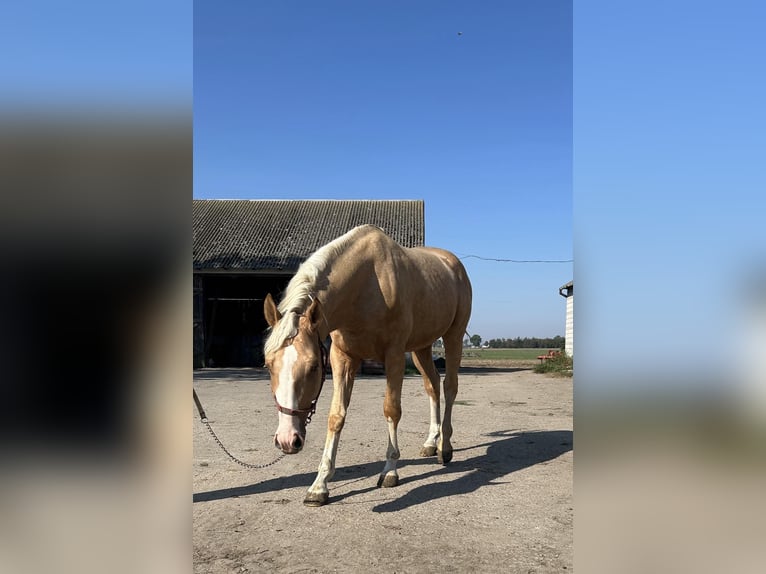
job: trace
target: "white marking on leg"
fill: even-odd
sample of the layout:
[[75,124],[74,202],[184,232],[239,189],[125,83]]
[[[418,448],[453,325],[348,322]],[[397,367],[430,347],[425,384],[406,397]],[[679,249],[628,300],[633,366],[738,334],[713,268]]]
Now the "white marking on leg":
[[439,402],[435,399],[429,396],[430,404],[430,421],[429,432],[426,440],[423,445],[425,447],[436,447],[440,432],[441,421],[440,412],[440,407]]
[[339,433],[328,433],[325,446],[320,464],[318,468],[318,473],[308,492],[313,494],[328,493],[327,482],[333,477],[335,470],[335,463],[339,439]]
[[386,456],[386,464],[380,476],[384,477],[390,473],[396,474],[397,464],[400,457],[400,453],[398,445],[397,430],[393,420],[387,417],[389,438]]

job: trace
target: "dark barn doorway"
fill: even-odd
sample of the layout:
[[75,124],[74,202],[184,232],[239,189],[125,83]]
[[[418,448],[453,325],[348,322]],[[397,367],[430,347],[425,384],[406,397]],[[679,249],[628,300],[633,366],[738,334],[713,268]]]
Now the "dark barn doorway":
[[263,315],[263,302],[266,294],[271,293],[278,301],[292,275],[213,274],[201,276],[200,295],[197,299],[202,308],[199,313],[202,320],[200,332],[203,342],[200,346],[202,351],[201,367],[262,367],[264,362],[262,347],[268,326]]

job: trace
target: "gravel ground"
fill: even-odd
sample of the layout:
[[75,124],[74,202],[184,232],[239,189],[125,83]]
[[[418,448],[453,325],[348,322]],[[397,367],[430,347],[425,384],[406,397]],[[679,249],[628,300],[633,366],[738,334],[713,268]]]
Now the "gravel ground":
[[[527,573],[572,571],[573,527],[572,493],[573,443],[572,380],[537,374],[526,368],[471,368],[461,370],[459,394],[453,415],[455,459],[446,467],[418,455],[428,427],[428,401],[419,376],[407,376],[403,389],[403,417],[398,431],[401,455],[398,487],[377,488],[377,480],[385,459],[387,428],[382,412],[385,381],[381,376],[358,376],[339,448],[335,477],[330,483],[330,503],[318,509],[302,505],[303,497],[314,478],[324,442],[332,385],[327,385],[307,434],[307,443],[302,452],[261,470],[244,469],[226,458],[194,413],[193,508],[194,573],[264,572],[307,573],[418,572]],[[272,444],[277,418],[265,369],[207,369],[195,371],[194,384],[214,429],[227,447],[244,461],[266,464],[279,454]]]

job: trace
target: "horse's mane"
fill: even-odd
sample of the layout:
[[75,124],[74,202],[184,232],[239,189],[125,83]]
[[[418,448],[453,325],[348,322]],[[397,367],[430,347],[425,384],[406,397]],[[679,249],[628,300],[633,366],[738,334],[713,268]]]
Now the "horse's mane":
[[271,330],[264,346],[265,355],[278,350],[286,340],[297,335],[299,318],[306,309],[316,293],[316,287],[320,280],[327,275],[330,263],[336,259],[360,234],[370,229],[372,225],[363,225],[354,228],[314,252],[300,267],[288,284],[283,297],[278,306],[278,310],[283,316],[275,328]]

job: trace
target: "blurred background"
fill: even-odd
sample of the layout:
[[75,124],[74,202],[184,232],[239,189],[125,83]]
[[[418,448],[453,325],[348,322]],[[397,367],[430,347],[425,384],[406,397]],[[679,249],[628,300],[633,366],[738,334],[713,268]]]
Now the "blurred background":
[[189,462],[191,457],[190,411],[191,351],[190,221],[192,177],[192,7],[184,2],[33,2],[3,6],[0,29],[2,91],[0,97],[0,402],[0,569],[4,572],[190,572],[191,566]]
[[762,519],[766,501],[759,493],[765,477],[766,379],[764,368],[766,238],[764,234],[764,173],[760,166],[766,144],[763,99],[766,86],[753,72],[764,53],[757,26],[765,14],[761,4],[737,1],[724,7],[709,3],[653,2],[617,7],[606,2],[576,3],[574,22],[574,237],[578,355],[575,367],[575,568],[584,572],[758,572],[764,560]]

